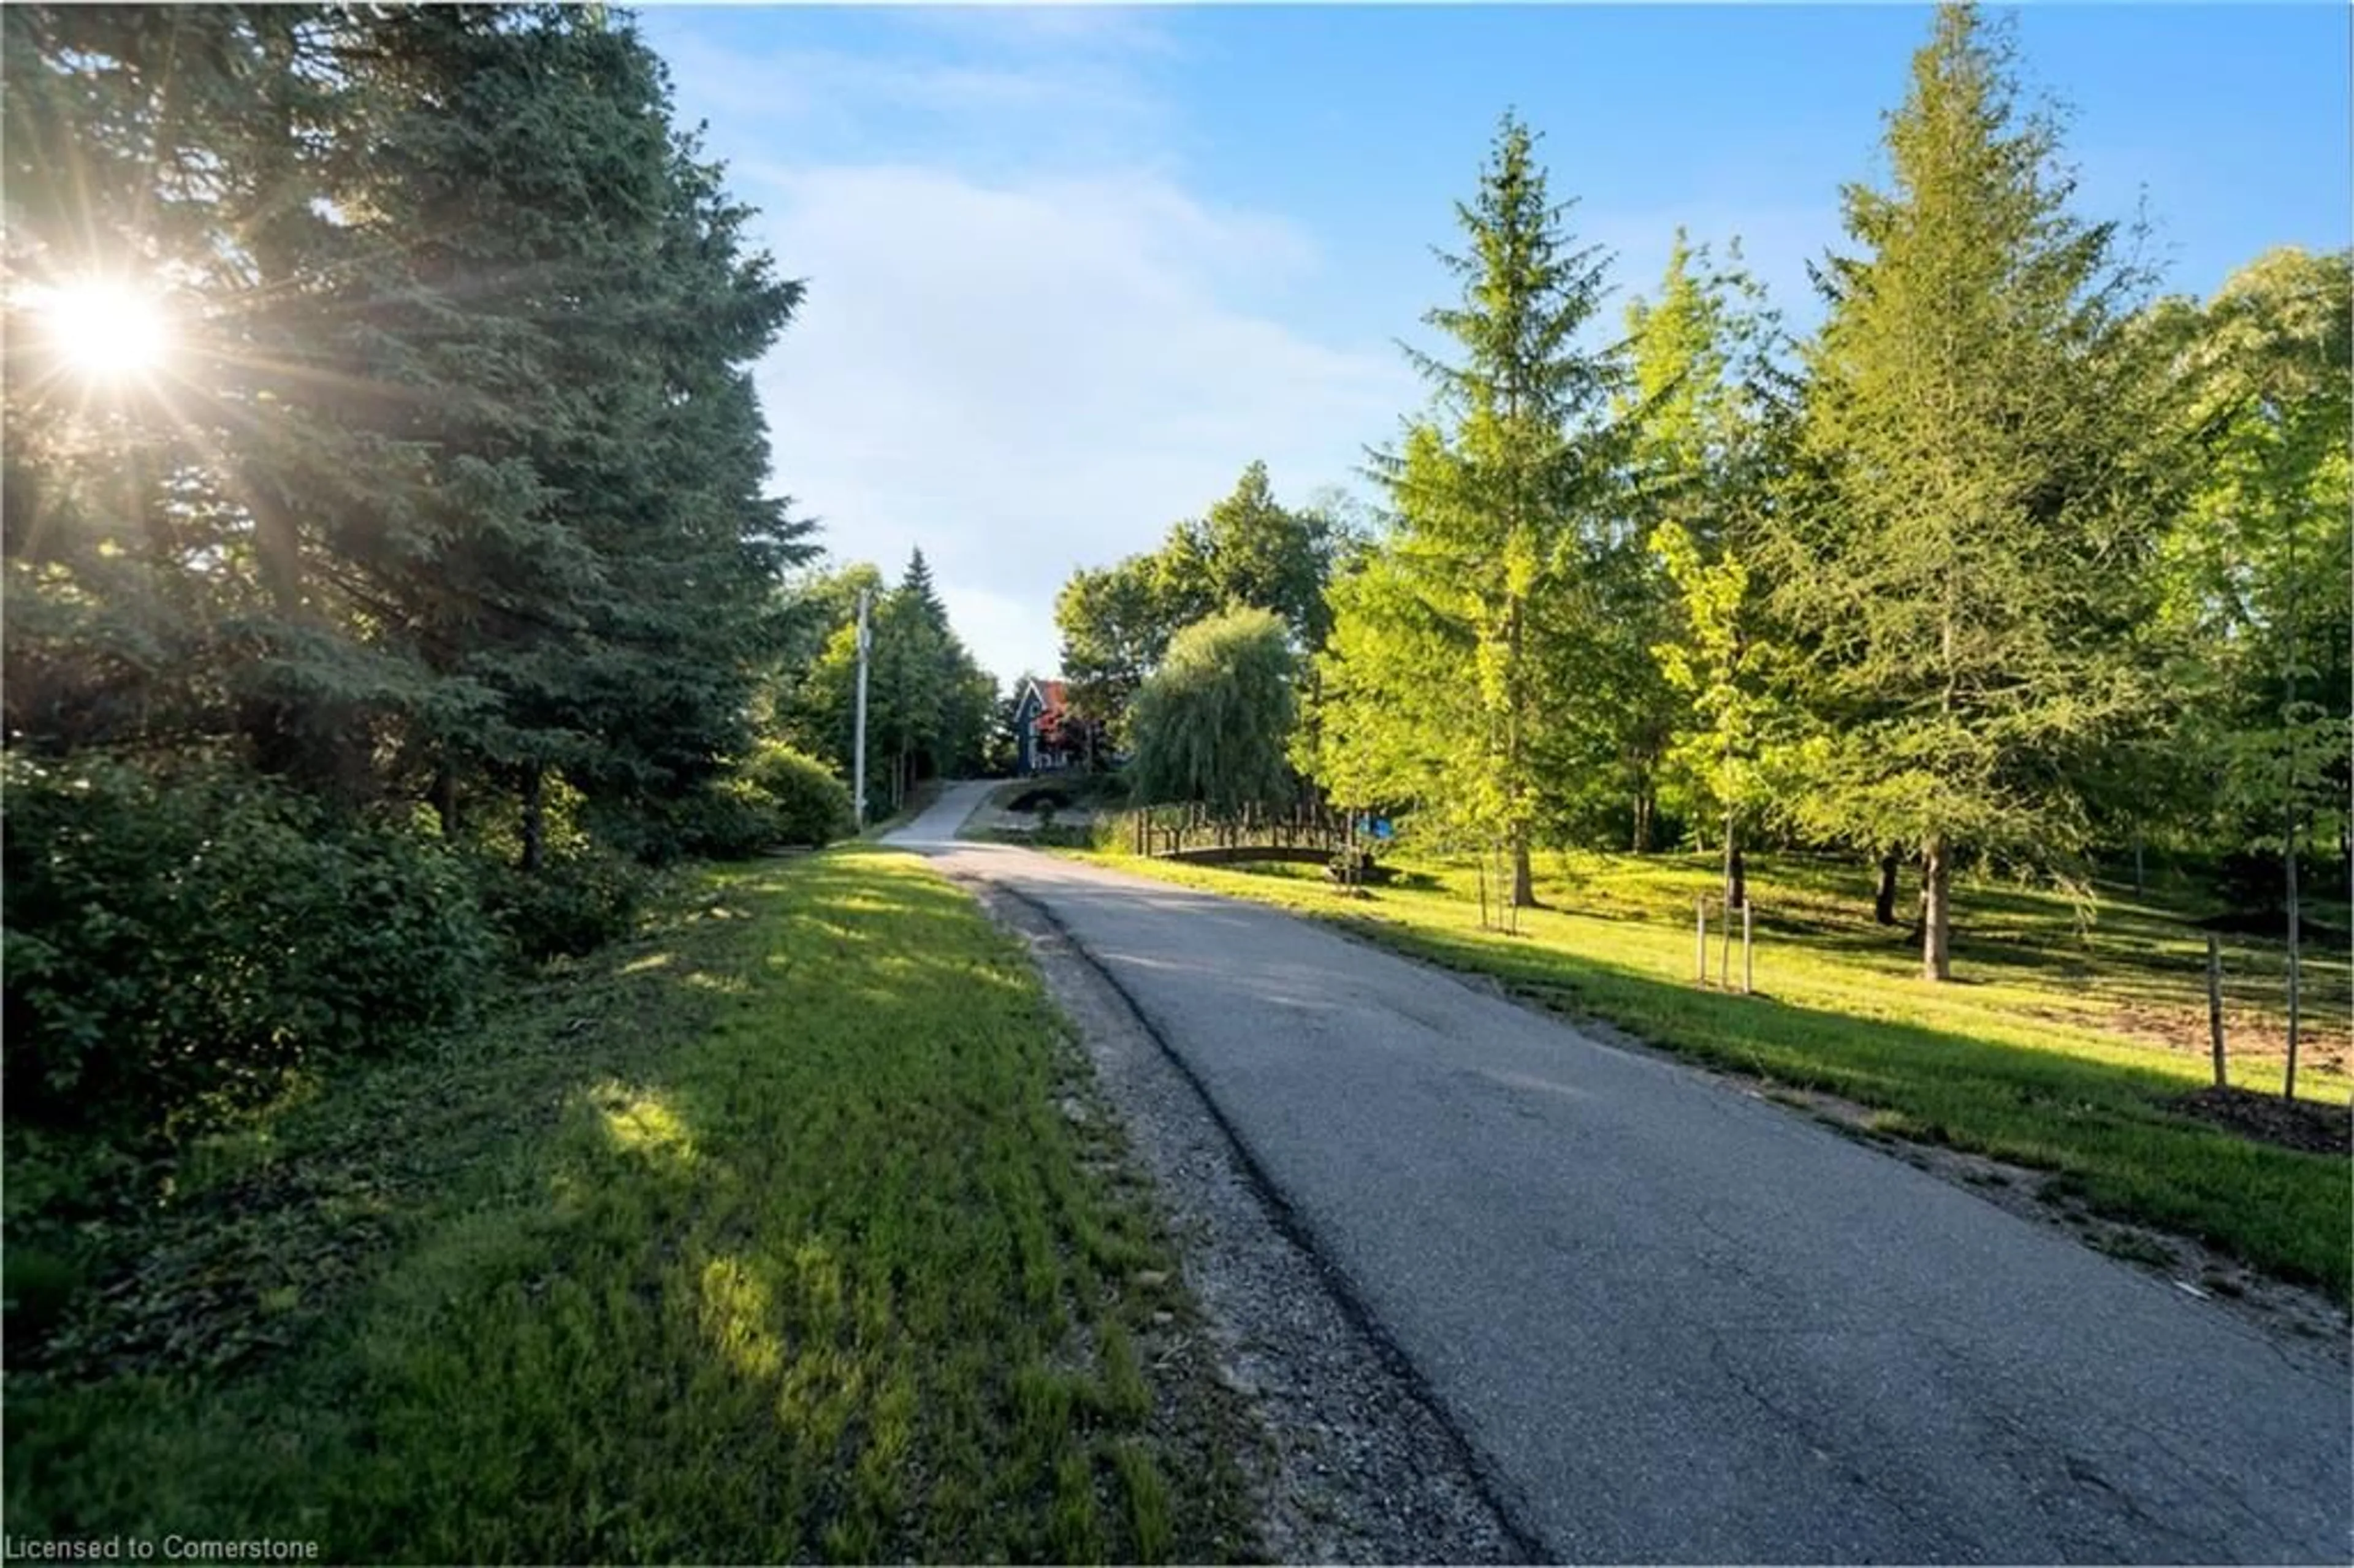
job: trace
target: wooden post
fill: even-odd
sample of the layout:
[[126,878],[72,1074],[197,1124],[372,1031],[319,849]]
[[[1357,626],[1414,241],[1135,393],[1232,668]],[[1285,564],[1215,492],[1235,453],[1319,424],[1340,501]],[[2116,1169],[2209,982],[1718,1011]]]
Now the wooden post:
[[1745,995],[1752,993],[1754,975],[1752,905],[1744,897],[1742,905],[1743,927],[1742,943],[1744,960],[1744,976],[1741,992]]
[[2215,1087],[2227,1087],[2225,1037],[2221,998],[2220,939],[2211,932],[2207,937],[2207,986],[2211,1053]]
[[1734,931],[1731,904],[1725,906],[1725,916],[1721,942],[1719,974],[1721,984],[1729,990],[1732,984],[1730,965]]
[[1699,983],[1704,986],[1707,982],[1706,956],[1705,895],[1696,899],[1696,956]]

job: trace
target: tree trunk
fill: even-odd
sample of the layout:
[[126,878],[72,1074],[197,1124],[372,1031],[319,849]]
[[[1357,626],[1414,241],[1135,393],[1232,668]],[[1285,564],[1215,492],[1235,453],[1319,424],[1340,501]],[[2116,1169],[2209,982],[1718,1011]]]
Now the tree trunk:
[[526,768],[524,777],[521,822],[522,844],[520,869],[526,873],[536,873],[542,866],[544,852],[544,774],[540,765],[533,764]]
[[1723,858],[1725,906],[1728,912],[1743,907],[1745,904],[1745,868],[1743,855],[1738,844],[1734,814],[1728,810],[1725,816]]
[[1898,854],[1892,851],[1881,856],[1879,885],[1874,906],[1875,920],[1881,926],[1891,927],[1896,924],[1894,913],[1901,862]]
[[444,839],[455,839],[460,830],[456,769],[446,754],[437,765],[432,788],[431,799]]
[[2287,924],[2286,989],[2287,1018],[2284,1098],[2294,1100],[2300,1033],[2300,904],[2297,859],[2297,825],[2293,804],[2285,862]]
[[1524,627],[1525,606],[1516,594],[1510,601],[1508,615],[1508,654],[1506,758],[1508,841],[1511,863],[1510,906],[1514,909],[1534,906],[1527,825],[1522,810],[1524,789],[1520,769],[1522,755],[1522,706],[1525,699]]
[[[317,701],[269,697],[247,704],[239,721],[260,771],[289,779],[306,789],[354,800],[353,747],[338,739],[343,727]],[[313,625],[318,618],[308,601],[298,520],[292,509],[265,481],[249,485],[248,507],[254,519],[254,547],[256,568],[281,631]]]
[[1923,978],[1942,982],[1951,979],[1950,948],[1949,849],[1942,836],[1931,838],[1925,856],[1923,913]]
[[2287,1021],[2284,1098],[2293,1100],[2299,1039],[2299,980],[2300,904],[2297,874],[2298,812],[2297,788],[2302,738],[2296,730],[2298,687],[2298,579],[2296,576],[2296,531],[2293,519],[2285,535],[2286,613],[2284,632],[2283,673],[2285,692],[2281,718],[2290,730],[2287,751],[2286,825],[2285,861],[2287,931],[2286,981]]
[[1638,789],[1635,795],[1631,852],[1638,854],[1649,853],[1650,847],[1652,804],[1649,791],[1646,789]]

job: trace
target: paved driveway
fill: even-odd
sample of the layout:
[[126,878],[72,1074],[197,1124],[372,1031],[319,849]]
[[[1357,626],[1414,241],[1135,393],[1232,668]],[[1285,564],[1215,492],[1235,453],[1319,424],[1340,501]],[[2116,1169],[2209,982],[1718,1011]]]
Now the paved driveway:
[[2232,1316],[1797,1116],[1655,1058],[1614,1049],[1443,975],[1268,909],[1004,847],[949,842],[987,785],[960,785],[892,840],[1041,905],[1121,989],[1210,1097],[1267,1181],[1418,1372],[1497,1478],[1500,1501],[1553,1559],[1629,1562],[2354,1561],[2349,1388],[2322,1357],[2289,1355]]

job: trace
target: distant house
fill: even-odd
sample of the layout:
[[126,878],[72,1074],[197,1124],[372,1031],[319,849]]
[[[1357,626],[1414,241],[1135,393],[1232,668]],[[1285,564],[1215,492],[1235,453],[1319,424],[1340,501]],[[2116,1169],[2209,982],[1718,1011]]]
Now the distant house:
[[1015,769],[1022,776],[1063,768],[1076,760],[1063,732],[1067,712],[1065,705],[1065,682],[1030,679],[1024,681],[1014,711]]

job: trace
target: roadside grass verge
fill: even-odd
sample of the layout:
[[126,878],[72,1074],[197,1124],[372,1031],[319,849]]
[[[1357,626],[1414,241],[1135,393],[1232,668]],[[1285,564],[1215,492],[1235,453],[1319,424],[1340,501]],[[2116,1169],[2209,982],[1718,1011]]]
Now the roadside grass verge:
[[1231,1403],[1181,1351],[1200,1325],[1177,1287],[1167,1236],[1105,1117],[1071,1112],[1091,1094],[1082,1059],[1015,941],[912,857],[859,847],[680,875],[638,937],[547,978],[464,1044],[362,1075],[220,1143],[193,1191],[120,1245],[58,1333],[8,1372],[5,1497],[11,1535],[315,1539],[326,1561],[1231,1560],[1251,1552]]
[[[2117,1018],[2184,1009],[2179,950],[2204,941],[2158,910],[2108,911],[2084,935],[2062,901],[2019,889],[1969,889],[1960,903],[1972,929],[1956,951],[1961,983],[1935,987],[1917,979],[1910,949],[1871,923],[1869,883],[1804,863],[1752,867],[1752,895],[1763,910],[1753,997],[1696,985],[1691,898],[1715,884],[1700,857],[1661,857],[1630,869],[1596,855],[1550,865],[1518,938],[1479,930],[1468,868],[1400,858],[1398,884],[1345,901],[1311,867],[1207,868],[1090,851],[1077,858],[1301,912],[1413,957],[1498,979],[1518,995],[1570,1015],[1596,1018],[1714,1065],[1876,1107],[1875,1131],[1957,1148],[2049,1171],[2094,1208],[2191,1234],[2282,1277],[2323,1287],[2343,1304],[2354,1281],[2354,1195],[2347,1160],[2257,1144],[2169,1109],[2163,1103],[2207,1080],[2203,991],[2196,1051],[2177,1045],[2158,1025],[2127,1033]],[[2344,1019],[2345,964],[2317,964],[2315,1054],[2300,1071],[2300,1094],[2345,1104]],[[1709,960],[1714,975],[1721,953],[1712,914]],[[2243,973],[2257,967],[2240,941]]]

